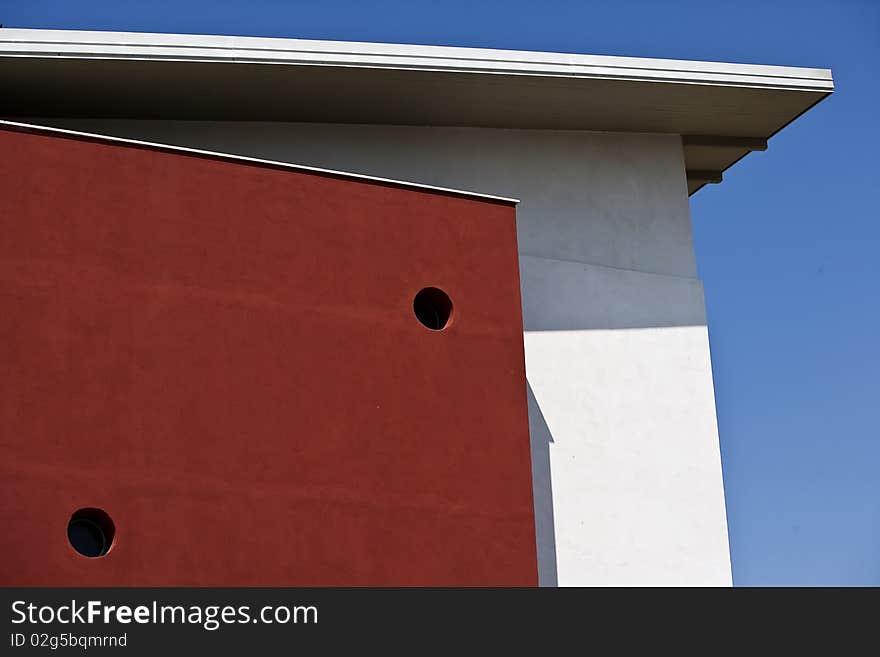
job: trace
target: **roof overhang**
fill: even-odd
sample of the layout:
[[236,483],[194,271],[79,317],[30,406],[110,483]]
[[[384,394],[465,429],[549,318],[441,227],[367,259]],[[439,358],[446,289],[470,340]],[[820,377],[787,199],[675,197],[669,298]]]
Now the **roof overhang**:
[[1,29],[0,34],[0,116],[38,118],[79,117],[326,122],[670,133],[682,135],[690,194],[709,182],[720,182],[724,170],[752,150],[764,150],[770,137],[833,91],[831,71],[819,69],[464,48],[243,37],[14,29]]

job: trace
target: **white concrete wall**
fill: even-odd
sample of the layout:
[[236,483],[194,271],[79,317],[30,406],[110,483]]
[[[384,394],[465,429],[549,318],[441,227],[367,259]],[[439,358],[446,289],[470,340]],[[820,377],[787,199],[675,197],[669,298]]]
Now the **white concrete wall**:
[[358,172],[519,198],[518,225],[540,573],[543,585],[731,585],[731,578],[721,468],[702,289],[696,274],[680,139],[670,135],[346,125],[70,120],[51,122],[63,127]]

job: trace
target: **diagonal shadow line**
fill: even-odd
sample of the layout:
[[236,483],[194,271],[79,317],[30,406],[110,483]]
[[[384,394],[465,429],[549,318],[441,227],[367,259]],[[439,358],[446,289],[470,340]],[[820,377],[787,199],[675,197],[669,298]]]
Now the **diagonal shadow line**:
[[555,525],[550,460],[550,444],[554,442],[548,426],[531,387],[527,380],[527,392],[534,503],[538,565],[539,586],[558,587],[557,555],[555,537]]

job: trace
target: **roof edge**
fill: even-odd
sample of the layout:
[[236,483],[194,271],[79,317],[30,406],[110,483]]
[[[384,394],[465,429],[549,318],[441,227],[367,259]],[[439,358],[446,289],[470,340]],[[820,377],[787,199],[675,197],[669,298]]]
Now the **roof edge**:
[[0,56],[20,57],[197,61],[373,68],[469,73],[605,79],[764,88],[828,93],[833,91],[833,78],[830,69],[823,69],[609,56],[454,47],[231,36],[3,28],[0,32]]

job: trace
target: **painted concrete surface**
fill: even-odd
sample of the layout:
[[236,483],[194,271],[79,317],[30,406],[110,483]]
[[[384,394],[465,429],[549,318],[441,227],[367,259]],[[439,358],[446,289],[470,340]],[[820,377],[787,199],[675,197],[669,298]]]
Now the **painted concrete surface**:
[[[289,169],[4,128],[1,132],[0,180],[0,299],[0,363],[0,525],[18,530],[0,533],[0,586],[536,586],[538,582],[514,204]],[[109,551],[99,559],[87,559],[67,544],[64,528],[73,511],[100,508],[116,527]],[[428,285],[440,286],[455,302],[449,322],[422,325],[414,311],[414,298]]]
[[520,198],[517,214],[540,582],[545,585],[729,585],[731,581],[721,469],[702,288],[697,281],[681,143],[676,135],[340,125],[69,120],[54,125],[351,171]]
[[655,273],[694,277],[696,273],[687,197],[680,142],[678,136],[578,132],[384,126],[226,122],[39,120],[43,124],[291,162],[475,191],[521,199],[517,210],[519,253]]
[[[536,519],[540,537],[548,524],[555,526],[555,549],[558,583],[576,585],[730,585],[730,571],[708,338],[704,320],[702,286],[694,279],[647,274],[526,256],[520,258],[527,367],[531,399],[530,418],[534,478],[544,475],[551,481],[553,520],[548,518],[550,506],[541,499],[542,482],[536,481]],[[545,567],[542,581],[549,580]]]

